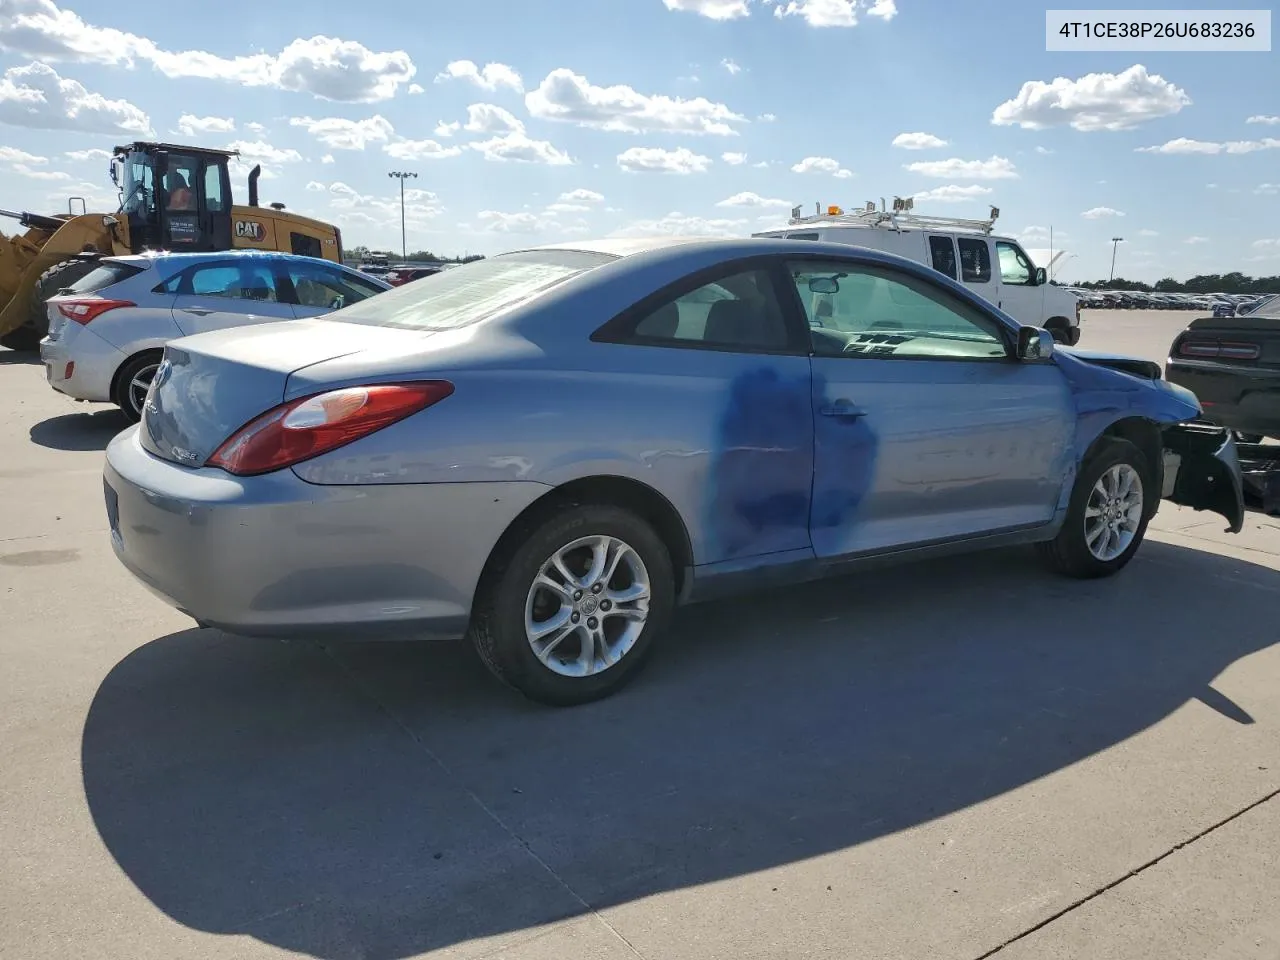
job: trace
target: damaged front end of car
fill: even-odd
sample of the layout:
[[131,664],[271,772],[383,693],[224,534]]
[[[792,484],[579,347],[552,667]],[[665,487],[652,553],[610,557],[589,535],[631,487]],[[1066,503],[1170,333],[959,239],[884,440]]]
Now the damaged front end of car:
[[1198,510],[1206,510],[1223,516],[1229,523],[1228,532],[1239,533],[1243,527],[1246,505],[1245,501],[1243,472],[1236,443],[1230,432],[1207,422],[1195,420],[1163,426],[1162,431],[1163,455],[1163,478],[1162,499]]

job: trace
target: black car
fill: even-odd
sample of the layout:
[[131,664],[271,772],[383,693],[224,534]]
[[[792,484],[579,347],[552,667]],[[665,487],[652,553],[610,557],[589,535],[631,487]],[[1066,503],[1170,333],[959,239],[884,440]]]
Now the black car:
[[1280,438],[1280,299],[1276,299],[1245,316],[1201,317],[1194,320],[1175,339],[1170,347],[1165,374],[1169,381],[1192,390],[1200,400],[1206,418],[1238,433],[1244,440],[1255,442],[1262,437]]

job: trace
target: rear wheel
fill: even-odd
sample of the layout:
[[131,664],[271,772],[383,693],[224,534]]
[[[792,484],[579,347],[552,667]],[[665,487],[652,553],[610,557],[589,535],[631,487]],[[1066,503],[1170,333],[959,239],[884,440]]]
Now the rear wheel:
[[1083,464],[1074,487],[1063,526],[1055,540],[1036,545],[1051,567],[1063,574],[1078,578],[1098,578],[1115,574],[1130,561],[1140,545],[1155,504],[1149,466],[1139,448],[1128,441],[1116,438],[1105,441]]
[[43,272],[33,288],[28,305],[28,315],[25,324],[0,338],[0,344],[15,350],[37,350],[40,341],[48,332],[48,299],[85,276],[99,264],[95,259],[68,258],[52,265]]
[[162,359],[162,353],[158,351],[151,351],[133,356],[121,366],[116,375],[112,398],[114,403],[119,406],[130,422],[138,422],[141,418],[148,390]]
[[561,706],[588,702],[614,693],[634,677],[670,621],[675,592],[672,562],[664,543],[650,525],[627,510],[605,504],[581,504],[535,521],[519,532],[504,555],[486,573],[476,598],[470,637],[486,666],[500,679],[534,701]]
[[1062,317],[1051,317],[1044,325],[1044,329],[1048,330],[1054,338],[1055,342],[1065,345],[1072,346],[1079,342],[1079,327],[1073,327],[1067,319]]

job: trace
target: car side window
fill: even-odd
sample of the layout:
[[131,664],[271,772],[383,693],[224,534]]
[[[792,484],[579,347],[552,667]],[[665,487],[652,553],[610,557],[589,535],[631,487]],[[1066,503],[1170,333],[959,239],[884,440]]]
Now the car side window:
[[176,278],[178,285],[169,292],[208,297],[220,297],[268,302],[277,302],[278,298],[274,278],[270,269],[263,264],[221,264],[195,268]]
[[362,301],[382,289],[373,285],[360,282],[341,271],[316,263],[306,263],[288,262],[287,271],[296,293],[298,303],[302,306],[335,310]]
[[1033,285],[1035,272],[1029,260],[1020,248],[1014,244],[997,240],[996,245],[1002,283],[1009,285]]
[[787,266],[809,323],[813,351],[816,355],[856,358],[970,360],[1004,359],[1008,352],[999,322],[925,279],[876,266],[835,262],[793,262]]
[[958,279],[956,255],[954,242],[950,236],[935,235],[929,237],[929,246],[933,268],[954,280]]
[[672,346],[701,346],[725,349],[768,350],[786,350],[790,344],[786,322],[768,270],[748,270],[715,280],[675,297],[648,312],[634,327],[634,339],[647,343],[664,342]]
[[991,278],[991,262],[989,245],[985,239],[961,237],[957,239],[963,281],[971,283],[988,283]]

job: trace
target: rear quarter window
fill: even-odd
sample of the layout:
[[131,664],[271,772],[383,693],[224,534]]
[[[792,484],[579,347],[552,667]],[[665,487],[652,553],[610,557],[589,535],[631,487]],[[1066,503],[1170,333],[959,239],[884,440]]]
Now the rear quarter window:
[[93,293],[143,272],[143,267],[119,261],[103,261],[86,275],[69,286],[68,290],[79,295]]

